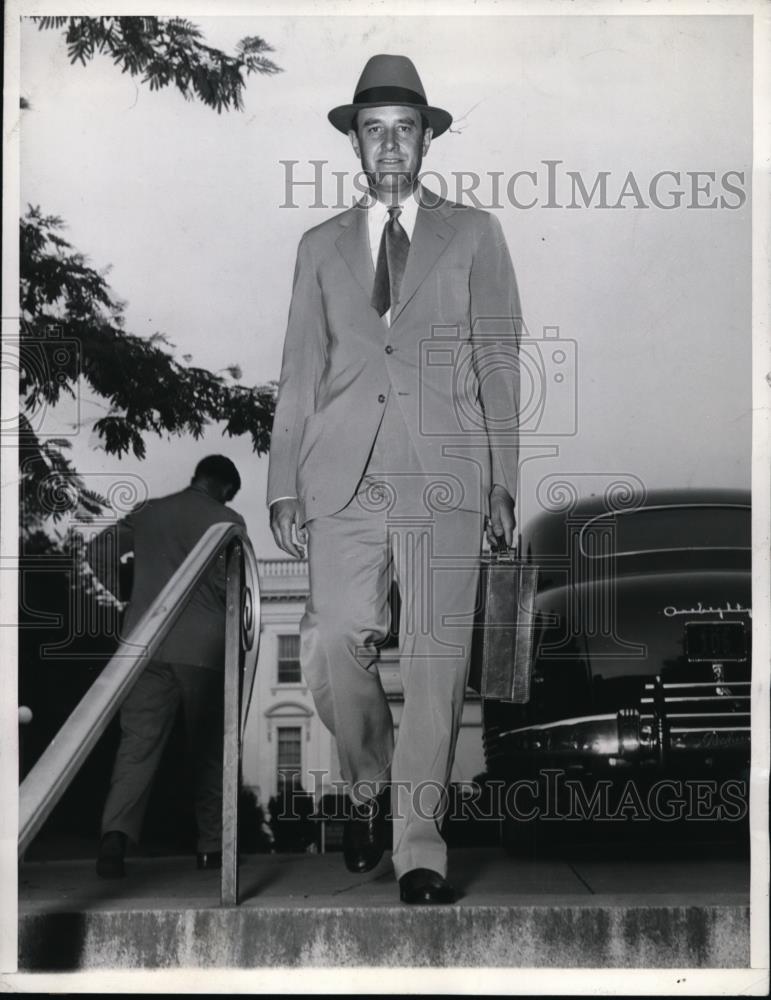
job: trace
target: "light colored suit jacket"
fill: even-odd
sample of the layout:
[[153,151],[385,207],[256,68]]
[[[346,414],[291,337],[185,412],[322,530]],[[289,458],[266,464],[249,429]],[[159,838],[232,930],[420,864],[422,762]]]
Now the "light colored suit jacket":
[[389,396],[398,404],[424,471],[450,486],[455,507],[487,513],[490,485],[500,483],[516,498],[518,453],[520,303],[513,268],[499,221],[486,211],[447,202],[423,188],[398,304],[392,307],[390,328],[370,304],[374,275],[367,234],[366,212],[361,203],[306,232],[299,244],[270,452],[267,501],[294,495],[303,502],[305,520],[339,511],[351,499],[364,470]]
[[[195,485],[173,494],[148,500],[114,525],[109,527],[89,543],[86,555],[92,568],[108,589],[115,578],[115,559],[131,551],[135,554],[131,597],[122,626],[122,635],[126,637],[211,525],[222,522],[245,523],[240,514],[218,501]],[[225,609],[226,574],[224,553],[203,579],[155,656],[159,660],[220,670],[224,669]]]

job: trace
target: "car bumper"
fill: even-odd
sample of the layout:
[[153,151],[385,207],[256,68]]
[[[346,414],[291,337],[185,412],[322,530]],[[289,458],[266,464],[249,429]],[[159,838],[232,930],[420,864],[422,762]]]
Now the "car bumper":
[[625,708],[613,713],[580,717],[500,731],[495,739],[498,758],[539,760],[581,767],[591,767],[603,763],[610,767],[635,765],[674,766],[677,762],[702,758],[705,764],[748,754],[750,745],[750,681],[691,683],[664,682],[658,677],[646,686],[638,708]]

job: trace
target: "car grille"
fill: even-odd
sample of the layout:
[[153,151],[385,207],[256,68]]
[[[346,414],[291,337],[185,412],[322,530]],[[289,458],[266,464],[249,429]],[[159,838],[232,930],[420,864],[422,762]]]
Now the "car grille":
[[711,748],[725,750],[749,745],[751,727],[750,708],[750,681],[720,680],[693,682],[663,682],[659,676],[652,682],[646,683],[640,706],[641,740],[655,749],[662,760],[670,751],[705,751]]
[[487,765],[492,772],[508,768],[516,762],[543,760],[563,761],[571,766],[593,766],[603,760],[615,766],[626,764],[674,764],[678,757],[684,762],[699,759],[705,763],[714,763],[716,754],[724,760],[749,751],[751,733],[750,716],[751,685],[749,680],[665,681],[659,676],[645,684],[638,706],[603,714],[560,719],[552,722],[530,725],[517,725],[514,718],[499,718],[485,706],[484,742]]

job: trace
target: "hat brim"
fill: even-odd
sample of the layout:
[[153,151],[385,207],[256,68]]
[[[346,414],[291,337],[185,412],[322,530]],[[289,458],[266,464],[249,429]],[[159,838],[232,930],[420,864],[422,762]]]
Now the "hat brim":
[[[367,103],[352,104],[339,106],[331,110],[328,114],[328,119],[332,125],[342,133],[347,134],[353,127],[353,123],[356,113],[364,109],[388,106],[397,106],[398,102],[393,100]],[[452,123],[452,116],[445,110],[425,105],[419,105],[406,102],[403,106],[412,107],[426,117],[432,130],[434,138],[447,131]]]

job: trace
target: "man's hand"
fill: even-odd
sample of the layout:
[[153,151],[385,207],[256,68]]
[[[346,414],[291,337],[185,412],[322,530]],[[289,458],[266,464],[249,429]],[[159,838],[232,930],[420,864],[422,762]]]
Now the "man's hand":
[[504,541],[507,547],[511,548],[513,544],[516,521],[514,513],[514,502],[506,489],[497,484],[492,487],[490,495],[490,517],[486,524],[486,532],[488,540],[492,548],[499,548]]
[[305,554],[304,548],[307,542],[307,532],[305,528],[300,526],[301,503],[296,499],[281,499],[273,503],[270,508],[270,526],[277,545],[284,551],[296,558],[303,558]]

